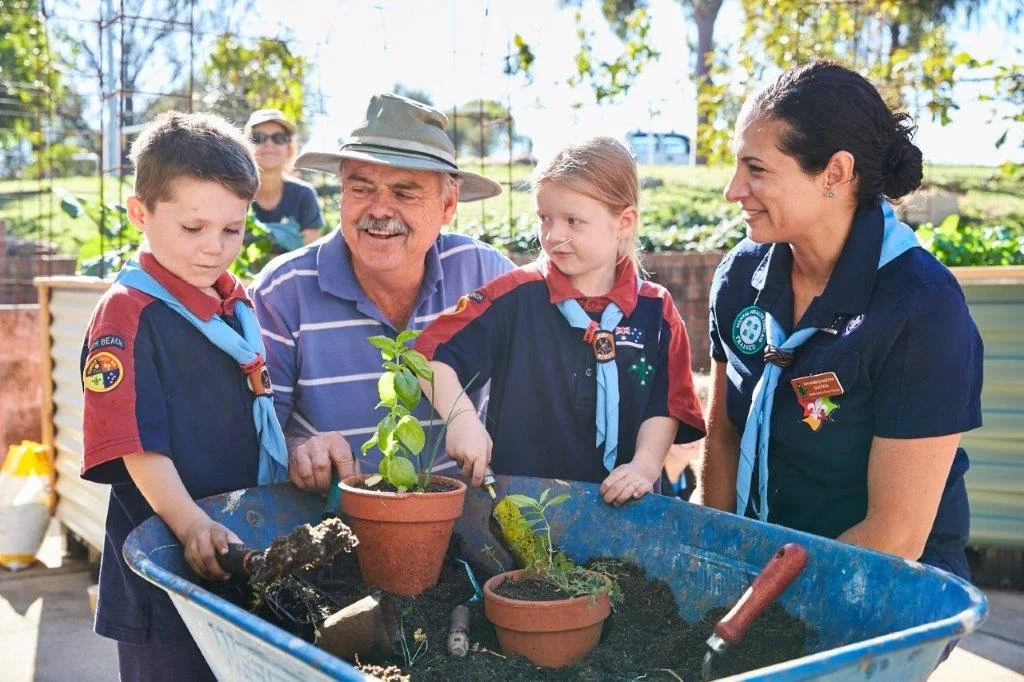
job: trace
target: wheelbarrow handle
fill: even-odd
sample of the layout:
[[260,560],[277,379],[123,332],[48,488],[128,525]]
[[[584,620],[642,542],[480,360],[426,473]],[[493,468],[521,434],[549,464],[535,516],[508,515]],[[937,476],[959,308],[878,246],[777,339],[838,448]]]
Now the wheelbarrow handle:
[[733,646],[742,640],[752,622],[786,589],[805,567],[807,560],[807,551],[802,545],[795,543],[787,543],[776,552],[735,605],[715,626],[714,631],[727,645]]

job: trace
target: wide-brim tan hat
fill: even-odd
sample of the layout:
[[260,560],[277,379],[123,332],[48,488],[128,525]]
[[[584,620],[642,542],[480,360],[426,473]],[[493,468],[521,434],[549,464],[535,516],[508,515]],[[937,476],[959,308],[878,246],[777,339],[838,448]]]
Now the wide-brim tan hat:
[[294,123],[284,116],[283,112],[277,109],[262,109],[252,112],[243,128],[247,135],[256,126],[268,122],[275,122],[283,126],[289,134],[294,135],[296,128]]
[[342,145],[338,151],[305,151],[296,158],[294,164],[296,168],[338,173],[342,159],[350,159],[408,169],[447,173],[461,180],[459,202],[468,202],[494,197],[501,193],[501,186],[490,178],[458,169],[454,145],[445,132],[449,120],[442,112],[423,104],[392,93],[376,94],[370,100],[365,120]]

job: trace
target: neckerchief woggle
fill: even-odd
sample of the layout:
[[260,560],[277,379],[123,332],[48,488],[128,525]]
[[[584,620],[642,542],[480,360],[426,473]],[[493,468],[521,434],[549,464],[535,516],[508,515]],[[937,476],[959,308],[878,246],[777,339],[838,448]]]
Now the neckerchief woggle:
[[[772,410],[775,392],[783,367],[767,360],[762,374],[753,390],[750,408],[741,440],[736,483],[736,513],[741,516],[746,514],[755,460],[758,465],[758,495],[759,499],[758,518],[762,521],[768,520],[768,450]],[[919,245],[914,232],[905,224],[897,220],[890,204],[881,197],[879,201],[884,220],[882,248],[877,267],[879,269],[906,251]],[[768,343],[766,350],[791,352],[818,332],[821,328],[805,328],[797,330],[787,337],[781,325],[770,314],[766,314],[765,321]]]
[[[619,398],[618,369],[614,357],[607,361],[597,363],[597,397],[595,414],[596,420],[596,446],[604,445],[602,461],[605,468],[610,472],[614,469],[617,455],[619,416]],[[556,306],[572,327],[586,330],[592,325],[593,321],[576,299],[571,298],[556,303]],[[599,325],[600,330],[613,331],[623,317],[623,312],[615,302],[609,302],[602,313]],[[642,281],[637,277],[637,290]]]
[[[184,317],[214,345],[232,357],[241,367],[250,366],[267,356],[261,333],[254,311],[242,300],[235,301],[234,312],[242,328],[243,334],[239,334],[216,314],[208,321],[204,321],[194,314],[151,275],[143,269],[135,259],[129,259],[117,274],[115,282],[148,294],[166,303],[170,308]],[[253,403],[253,418],[260,446],[258,473],[258,485],[264,485],[286,481],[288,477],[288,457],[283,433],[273,405],[272,395],[255,395]]]

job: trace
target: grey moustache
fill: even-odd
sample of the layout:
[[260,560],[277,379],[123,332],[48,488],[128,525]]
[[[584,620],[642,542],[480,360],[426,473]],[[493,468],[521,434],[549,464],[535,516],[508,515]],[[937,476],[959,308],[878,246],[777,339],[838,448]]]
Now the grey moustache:
[[356,225],[357,229],[392,235],[403,234],[410,231],[408,225],[397,217],[377,218],[370,216],[365,216],[357,221]]

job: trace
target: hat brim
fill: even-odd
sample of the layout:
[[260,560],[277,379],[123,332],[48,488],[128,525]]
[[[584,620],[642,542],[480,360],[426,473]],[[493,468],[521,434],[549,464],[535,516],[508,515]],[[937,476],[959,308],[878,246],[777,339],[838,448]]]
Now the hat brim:
[[281,125],[290,135],[294,135],[297,129],[295,124],[286,119],[278,117],[269,117],[261,120],[252,121],[248,121],[243,128],[244,131],[249,132],[256,126],[271,122]]
[[349,159],[407,169],[448,173],[461,179],[459,202],[468,202],[481,200],[497,196],[503,191],[500,184],[488,178],[471,172],[454,169],[442,162],[422,157],[367,150],[343,149],[337,152],[306,152],[299,155],[293,163],[296,168],[315,170],[338,174],[342,160]]

